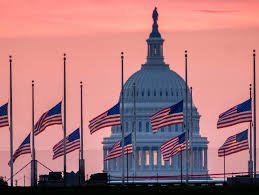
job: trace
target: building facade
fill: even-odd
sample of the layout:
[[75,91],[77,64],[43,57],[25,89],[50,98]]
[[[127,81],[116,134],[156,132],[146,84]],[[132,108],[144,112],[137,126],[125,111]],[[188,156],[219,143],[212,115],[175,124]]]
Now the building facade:
[[[182,100],[185,102],[185,81],[164,62],[163,49],[163,44],[164,40],[158,30],[158,15],[156,7],[152,16],[154,21],[151,32],[147,41],[147,58],[146,63],[141,65],[141,69],[132,75],[126,82],[124,86],[124,128],[125,136],[134,131],[134,121],[136,121],[135,125],[136,133],[136,147],[132,155],[125,156],[125,177],[128,171],[128,176],[153,176],[161,175],[169,176],[180,175],[182,171],[185,175],[186,167],[186,153],[178,154],[170,159],[170,161],[164,162],[161,153],[160,148],[161,144],[185,131],[184,125],[180,124],[159,129],[156,134],[152,133],[150,121],[150,115],[165,107],[170,106]],[[189,122],[191,134],[191,154],[190,159],[189,174],[208,174],[208,169],[207,153],[208,143],[207,138],[201,136],[199,124],[200,116],[194,103],[191,104],[191,97],[190,90],[188,87],[188,120],[185,113],[185,120]],[[121,126],[111,127],[111,136],[103,139],[103,154],[105,158],[113,144],[122,138],[121,130]],[[110,161],[104,161],[103,171],[113,176],[122,176],[122,158],[118,158]],[[190,121],[191,115],[191,106],[192,104],[192,119]],[[135,97],[133,87],[135,84]],[[134,107],[134,98],[135,100],[135,110]],[[134,109],[136,114],[134,115]]]

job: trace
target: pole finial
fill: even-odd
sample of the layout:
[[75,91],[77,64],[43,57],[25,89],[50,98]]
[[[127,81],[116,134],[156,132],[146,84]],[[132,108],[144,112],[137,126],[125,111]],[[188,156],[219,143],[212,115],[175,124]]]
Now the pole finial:
[[124,57],[124,52],[121,52],[121,59],[125,58]]
[[34,80],[32,80],[32,86],[34,86]]
[[187,57],[187,50],[185,50],[185,57]]
[[64,56],[64,60],[66,60],[66,53],[64,53],[63,56]]
[[81,80],[80,83],[81,87],[83,83]]
[[253,54],[255,57],[256,53],[256,50],[254,48],[253,50]]
[[12,59],[12,55],[9,55],[9,60],[11,63]]

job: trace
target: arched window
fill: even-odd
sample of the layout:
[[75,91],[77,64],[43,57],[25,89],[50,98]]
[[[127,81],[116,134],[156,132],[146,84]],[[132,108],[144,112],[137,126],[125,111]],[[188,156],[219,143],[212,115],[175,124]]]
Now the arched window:
[[168,91],[166,89],[166,96],[168,96]]
[[148,88],[148,96],[150,96],[150,90]]
[[160,90],[160,96],[162,96],[162,90]]
[[144,96],[144,88],[142,91],[142,96]]
[[149,122],[146,122],[146,132],[149,132]]
[[156,96],[156,90],[154,90],[154,96]]
[[143,131],[142,130],[142,123],[143,122],[139,121],[139,132]]

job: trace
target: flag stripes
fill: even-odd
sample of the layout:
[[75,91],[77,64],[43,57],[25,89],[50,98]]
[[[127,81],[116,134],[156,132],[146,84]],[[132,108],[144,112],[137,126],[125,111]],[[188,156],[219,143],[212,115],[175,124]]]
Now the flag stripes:
[[219,115],[219,118],[217,124],[217,128],[222,128],[232,126],[241,123],[247,122],[251,122],[252,120],[251,100],[251,99],[248,100],[238,105],[231,108],[225,112]]
[[[121,140],[117,142],[112,146],[112,147],[108,154],[105,158],[104,161],[105,159],[105,161],[114,159],[120,157],[122,154],[122,140]],[[133,152],[132,139],[132,135],[131,133],[125,137],[124,140],[124,154],[127,155],[132,154]]]
[[97,131],[103,128],[107,127],[116,126],[121,124],[120,117],[120,103],[118,103],[110,109],[94,118],[95,119],[90,120],[89,125],[90,133],[92,134]]
[[[78,128],[68,136],[67,135],[66,142],[66,154],[67,154],[78,149],[80,149],[80,135],[79,128]],[[64,155],[64,141],[63,139],[57,143],[53,148],[53,160],[59,157]]]
[[[22,155],[26,154],[31,153],[30,142],[30,134],[29,134],[18,148],[13,155],[13,164],[17,158]],[[9,163],[10,165],[10,162]]]
[[9,126],[8,119],[8,103],[5,104],[0,107],[0,128],[2,127]]
[[39,134],[45,130],[48,127],[52,125],[58,125],[62,124],[61,104],[61,102],[60,101],[59,103],[52,108],[48,111],[43,114],[35,125],[34,130],[34,132],[35,136]]
[[153,133],[156,133],[159,129],[164,127],[173,125],[177,124],[181,124],[184,122],[183,109],[183,101],[181,101],[176,104],[170,107],[165,108],[157,112],[150,116],[151,125]]
[[180,135],[173,138],[172,138],[161,145],[161,153],[163,157],[163,160],[166,161],[170,160],[170,158],[178,153],[182,152],[182,151],[186,150],[186,142],[185,133],[180,134]]
[[223,145],[219,148],[218,152],[218,156],[220,157],[229,155],[235,153],[245,150],[249,149],[248,138],[248,130],[246,130],[242,132],[235,135],[231,136],[228,138],[227,139]]

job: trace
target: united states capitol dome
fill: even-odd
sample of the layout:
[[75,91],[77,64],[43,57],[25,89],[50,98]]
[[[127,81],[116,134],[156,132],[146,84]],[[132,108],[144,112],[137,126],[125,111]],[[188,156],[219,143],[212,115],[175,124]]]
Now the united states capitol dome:
[[[192,152],[191,163],[191,173],[196,174],[208,174],[207,161],[207,149],[208,143],[207,138],[201,136],[199,124],[200,116],[192,100],[190,91],[187,85],[187,102],[186,99],[186,81],[174,71],[170,69],[169,65],[164,62],[163,49],[164,40],[161,35],[158,29],[158,15],[156,7],[152,13],[153,22],[152,31],[147,40],[147,55],[146,62],[140,66],[140,70],[136,72],[128,79],[124,85],[124,103],[122,104],[124,108],[123,115],[122,126],[113,126],[111,129],[111,136],[103,138],[103,158],[105,159],[114,144],[123,138],[123,132],[127,135],[132,134],[133,154],[127,155],[127,173],[131,176],[177,175],[181,174],[181,163],[183,164],[182,170],[186,170],[186,160],[184,156],[181,162],[179,154],[172,157],[169,162],[165,162],[162,157],[160,147],[166,141],[182,133],[187,130],[187,123],[190,128],[190,136]],[[177,124],[159,129],[157,133],[152,132],[150,120],[150,116],[163,108],[173,105],[184,99],[184,117],[185,124]],[[108,173],[109,175],[119,177],[123,174],[122,157],[103,162],[103,171]],[[189,111],[186,114],[186,104]],[[121,95],[119,99],[121,102]]]

